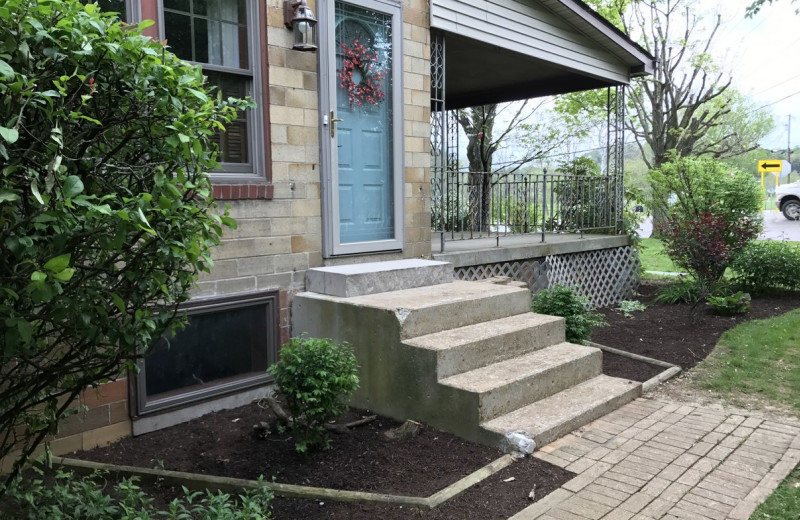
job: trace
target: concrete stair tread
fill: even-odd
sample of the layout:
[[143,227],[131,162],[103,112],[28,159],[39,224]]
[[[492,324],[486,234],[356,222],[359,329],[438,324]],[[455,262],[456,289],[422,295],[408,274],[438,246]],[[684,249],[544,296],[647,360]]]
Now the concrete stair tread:
[[541,400],[485,422],[481,426],[485,429],[502,435],[511,431],[521,430],[536,440],[538,446],[542,446],[571,431],[613,410],[641,394],[641,383],[603,375],[599,375],[578,385]]
[[547,372],[556,367],[572,362],[578,362],[583,358],[587,358],[598,353],[596,348],[563,342],[510,359],[492,364],[440,380],[441,384],[477,393],[482,393],[524,380],[531,380],[539,375]]
[[434,333],[409,339],[405,343],[421,348],[433,350],[444,350],[461,346],[499,336],[537,327],[541,325],[564,319],[559,317],[532,313],[526,313],[498,319]]
[[528,289],[505,285],[459,281],[435,286],[423,287],[352,297],[347,299],[348,303],[384,309],[399,309],[420,310],[454,302],[471,301],[506,295],[525,293]]

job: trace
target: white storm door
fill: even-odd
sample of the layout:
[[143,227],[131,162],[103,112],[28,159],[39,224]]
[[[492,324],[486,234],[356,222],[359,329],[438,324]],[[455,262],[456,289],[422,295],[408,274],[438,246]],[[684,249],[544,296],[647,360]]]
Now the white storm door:
[[325,57],[321,62],[321,87],[323,174],[326,205],[323,215],[326,255],[334,255],[399,250],[403,248],[403,204],[401,52],[402,21],[399,3],[373,0],[350,2],[330,1],[325,3],[324,29],[321,33]]

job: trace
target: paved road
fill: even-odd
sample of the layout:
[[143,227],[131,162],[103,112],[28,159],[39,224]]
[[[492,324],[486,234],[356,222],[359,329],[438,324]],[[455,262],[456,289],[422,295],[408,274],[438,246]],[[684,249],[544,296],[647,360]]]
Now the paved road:
[[[764,229],[760,237],[764,239],[800,241],[800,221],[790,221],[785,218],[782,213],[775,211],[765,211],[763,219]],[[650,218],[648,217],[639,228],[640,236],[644,238],[650,237],[652,230],[652,223]]]

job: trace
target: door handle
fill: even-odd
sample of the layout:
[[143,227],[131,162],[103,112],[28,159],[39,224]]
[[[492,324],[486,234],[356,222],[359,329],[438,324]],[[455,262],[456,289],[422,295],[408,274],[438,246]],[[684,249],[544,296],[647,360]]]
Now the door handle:
[[344,120],[339,118],[335,118],[334,110],[330,110],[330,134],[331,138],[335,138],[335,127],[337,122],[341,122]]

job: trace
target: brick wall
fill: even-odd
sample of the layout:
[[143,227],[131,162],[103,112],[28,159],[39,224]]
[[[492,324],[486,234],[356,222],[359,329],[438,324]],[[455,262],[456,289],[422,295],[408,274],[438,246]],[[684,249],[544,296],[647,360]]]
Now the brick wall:
[[[61,422],[58,434],[50,440],[50,447],[53,455],[62,455],[106,445],[131,435],[131,421],[129,417],[128,382],[125,377],[115,381],[103,384],[96,389],[88,389],[81,393],[78,400],[74,404],[75,408],[85,407],[85,409]],[[0,473],[8,472],[15,458],[13,454],[6,459],[0,460]],[[36,455],[41,454],[44,447],[37,449]]]

